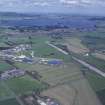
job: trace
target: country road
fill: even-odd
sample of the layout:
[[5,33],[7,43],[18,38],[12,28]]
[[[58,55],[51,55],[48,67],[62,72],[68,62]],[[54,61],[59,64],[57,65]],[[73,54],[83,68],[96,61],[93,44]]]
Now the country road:
[[105,77],[105,73],[103,72],[99,69],[95,67],[90,64],[86,63],[86,62],[75,57],[72,57],[74,60],[86,67],[100,75],[104,77]]
[[[73,60],[74,60],[84,66],[95,72],[100,75],[104,77],[105,77],[105,73],[103,72],[99,69],[88,63],[82,60],[77,58],[77,57],[72,56]],[[69,55],[69,53],[65,51],[54,45],[48,42],[46,42],[46,44],[54,48],[62,53],[66,55]]]
[[52,47],[66,55],[69,55],[69,53],[56,46],[50,43],[51,42],[46,42],[46,44]]

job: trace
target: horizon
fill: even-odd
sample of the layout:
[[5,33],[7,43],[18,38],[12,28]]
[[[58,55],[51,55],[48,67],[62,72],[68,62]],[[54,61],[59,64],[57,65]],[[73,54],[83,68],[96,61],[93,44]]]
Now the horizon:
[[98,15],[100,14],[90,14],[76,13],[65,13],[61,12],[63,13],[55,12],[39,12],[41,13],[37,12],[20,12],[6,11],[0,11],[0,13],[4,13],[4,14],[8,13],[13,14],[17,14],[30,15],[65,15],[78,16],[84,16],[97,17],[105,17],[105,15],[104,14]]

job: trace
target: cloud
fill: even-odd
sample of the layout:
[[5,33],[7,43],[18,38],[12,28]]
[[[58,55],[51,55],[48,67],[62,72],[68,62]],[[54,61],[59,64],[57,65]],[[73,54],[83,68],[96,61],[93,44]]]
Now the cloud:
[[105,0],[59,0],[60,2],[61,3],[65,5],[79,6],[94,6],[92,7],[97,6],[105,6]]
[[[12,7],[16,6],[23,6],[21,7],[26,6],[49,6],[50,5],[49,2],[44,1],[46,0],[0,0],[0,5],[5,6],[3,7],[7,7],[14,6]],[[19,8],[20,7],[18,7],[18,8]]]
[[75,0],[60,0],[60,2],[66,4],[71,4],[69,5],[73,4],[77,4],[79,2]]
[[29,6],[27,7],[41,6],[43,7],[46,6],[44,7],[49,6],[59,6],[57,5],[66,6],[82,6],[80,7],[84,6],[82,7],[87,6],[87,7],[90,6],[94,6],[92,7],[97,6],[97,7],[100,6],[104,6],[105,8],[105,0],[0,0],[0,6],[5,7],[13,7],[11,6],[15,7],[16,6],[17,7],[18,5],[18,8],[21,7]]
[[50,4],[46,2],[35,2],[31,5],[36,6],[50,6]]
[[96,13],[100,13],[100,12],[104,14],[105,8],[105,0],[0,0],[0,11],[11,11],[16,12],[14,11],[19,12],[64,12],[69,13],[78,12],[83,13],[81,12],[87,13],[91,13],[89,12]]

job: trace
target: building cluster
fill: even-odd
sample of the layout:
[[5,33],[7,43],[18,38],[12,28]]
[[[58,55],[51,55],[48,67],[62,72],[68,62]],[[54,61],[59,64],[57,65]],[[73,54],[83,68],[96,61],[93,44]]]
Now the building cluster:
[[22,98],[25,103],[25,104],[30,105],[62,105],[55,99],[51,98],[47,96],[43,97],[41,95],[41,97],[36,95],[34,96],[29,95],[31,96],[27,96],[23,98]]
[[14,49],[9,49],[10,51],[17,52],[28,50],[32,49],[30,48],[32,47],[28,44],[23,44],[19,45],[13,48]]
[[[19,45],[13,48],[1,51],[0,54],[1,57],[6,58],[11,58],[18,57],[17,54],[18,52],[20,54],[24,51],[32,49],[31,48],[31,46],[27,44],[22,44],[20,45]],[[34,56],[34,53],[33,54]]]
[[23,62],[33,64],[34,62],[33,58],[32,57],[28,57],[24,55],[19,55],[21,56],[16,56],[11,59],[18,62]]
[[38,99],[37,101],[39,105],[61,105],[59,104],[54,100],[50,98],[46,99],[42,100],[44,99]]
[[4,53],[10,55],[10,54],[14,54],[18,52],[29,50],[31,49],[31,46],[28,44],[21,44],[17,46],[10,49],[3,50]]
[[63,61],[59,59],[53,59],[41,58],[39,62],[40,64],[51,65],[62,65],[63,63]]
[[[27,56],[22,53],[22,51],[25,51],[30,49],[32,47],[30,45],[26,44],[23,44],[19,45],[11,49],[5,50],[1,52],[0,51],[0,56],[5,59],[10,59],[17,62],[22,62],[31,64],[40,63],[38,64],[52,65],[53,66],[54,65],[59,66],[57,65],[62,65],[63,63],[64,62],[60,59],[54,59],[42,58],[36,57],[34,56],[34,52],[33,50],[31,54],[30,52],[30,56]],[[19,55],[16,53],[19,52]]]
[[9,70],[2,73],[1,72],[0,79],[2,80],[11,79],[12,78],[19,77],[25,75],[25,71],[17,69],[12,69],[14,70]]

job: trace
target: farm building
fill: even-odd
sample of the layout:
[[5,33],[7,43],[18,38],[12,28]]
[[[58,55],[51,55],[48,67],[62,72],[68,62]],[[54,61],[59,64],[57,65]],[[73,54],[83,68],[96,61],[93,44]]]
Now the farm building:
[[43,96],[38,96],[34,95],[36,96],[27,96],[23,98],[23,99],[27,105],[31,105],[29,104],[34,105],[61,105],[56,99],[50,98],[46,96],[42,97]]
[[38,62],[41,64],[56,65],[60,65],[63,64],[63,61],[58,59],[49,59],[43,58]]
[[47,64],[52,65],[61,65],[62,63],[62,61],[58,60],[52,60],[47,62],[49,63]]
[[32,64],[34,62],[33,58],[25,56],[26,55],[20,55],[22,56],[17,56],[13,58],[14,61],[23,62]]
[[15,52],[18,52],[28,50],[31,48],[30,45],[26,44],[27,45],[22,44],[18,46],[17,46],[13,49],[11,49]]
[[51,98],[47,96],[42,96],[44,97],[38,97],[37,101],[39,104],[40,105],[60,105],[60,102],[59,104],[58,100]]
[[9,79],[12,78],[21,76],[25,75],[25,71],[17,69],[12,69],[14,70],[9,70],[4,72],[4,73],[1,74],[0,79],[3,80]]

